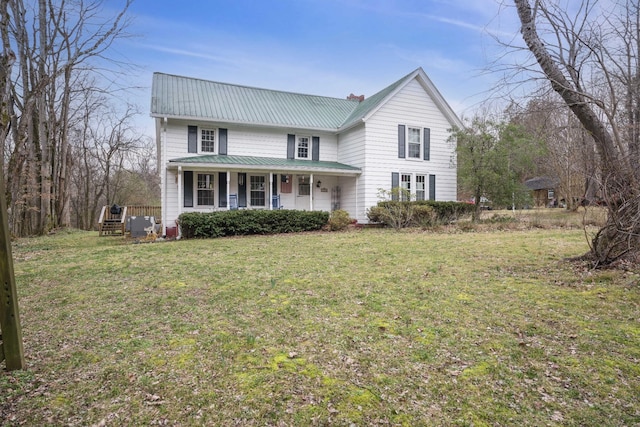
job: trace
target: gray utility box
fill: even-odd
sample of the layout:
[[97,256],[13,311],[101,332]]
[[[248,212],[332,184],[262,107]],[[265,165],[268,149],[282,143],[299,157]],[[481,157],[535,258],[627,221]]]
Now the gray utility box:
[[130,227],[131,237],[146,237],[150,232],[154,231],[155,225],[155,216],[131,216],[129,219],[129,223]]

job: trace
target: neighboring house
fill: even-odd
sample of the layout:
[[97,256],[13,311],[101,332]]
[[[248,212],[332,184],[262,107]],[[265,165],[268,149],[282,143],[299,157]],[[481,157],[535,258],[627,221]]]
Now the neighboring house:
[[530,191],[535,207],[558,207],[558,202],[555,193],[555,189],[559,183],[557,179],[546,177],[536,177],[525,181],[524,186]]
[[367,209],[379,202],[379,189],[407,188],[417,199],[456,200],[455,148],[447,141],[451,127],[462,127],[462,123],[420,67],[369,98],[352,96],[342,99],[270,90],[157,73],[153,76],[151,114],[155,121],[162,198],[163,226],[171,228],[182,212],[204,212],[232,209],[288,209],[329,211],[343,209],[360,222],[367,222]]

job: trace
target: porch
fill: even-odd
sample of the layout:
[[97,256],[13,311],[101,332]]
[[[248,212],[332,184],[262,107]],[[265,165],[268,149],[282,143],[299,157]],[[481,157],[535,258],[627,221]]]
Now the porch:
[[102,207],[98,223],[99,236],[124,236],[132,234],[130,229],[131,218],[137,218],[139,217],[153,219],[153,224],[154,228],[158,227],[162,228],[162,211],[161,206],[141,205],[117,206],[119,205],[105,206]]
[[180,214],[187,212],[206,212],[241,209],[271,209],[318,210],[330,211],[347,207],[342,202],[346,191],[349,200],[354,201],[357,190],[357,178],[361,172],[359,168],[334,162],[249,157],[243,156],[221,156],[207,155],[171,160],[167,166],[163,187],[163,198],[166,202],[163,211],[163,223],[165,227],[171,227]]

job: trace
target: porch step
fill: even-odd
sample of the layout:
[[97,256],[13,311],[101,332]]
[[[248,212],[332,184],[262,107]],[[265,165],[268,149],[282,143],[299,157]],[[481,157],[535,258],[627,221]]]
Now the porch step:
[[120,219],[105,219],[101,225],[100,230],[100,236],[105,235],[124,235],[124,226]]

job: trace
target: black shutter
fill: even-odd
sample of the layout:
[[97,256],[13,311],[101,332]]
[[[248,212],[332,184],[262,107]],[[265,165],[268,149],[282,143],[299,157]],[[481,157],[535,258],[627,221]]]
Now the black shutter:
[[218,132],[219,134],[219,145],[218,154],[221,155],[227,155],[227,129],[220,128]]
[[183,185],[184,203],[184,207],[194,207],[193,200],[193,171],[183,171]]
[[403,125],[398,125],[398,158],[405,158],[405,126]]
[[226,172],[219,172],[218,187],[219,207],[227,207],[227,183]]
[[191,153],[197,153],[197,148],[198,130],[197,126],[188,126],[188,152]]
[[272,191],[272,195],[277,195],[278,193],[278,174],[273,174]]
[[426,160],[430,160],[430,128],[424,128],[423,154],[423,159]]
[[[246,195],[247,183],[247,173],[238,173],[238,207],[247,207],[247,199]],[[239,182],[242,181],[242,184]]]
[[436,200],[436,175],[429,175],[429,200]]
[[312,160],[315,161],[319,161],[320,140],[320,138],[316,136],[312,136]]
[[399,191],[395,190],[399,188],[399,173],[397,172],[392,172],[391,176],[392,184],[391,183],[392,191],[392,200],[398,200],[398,192]]
[[287,159],[295,159],[295,135],[291,134],[287,134]]

